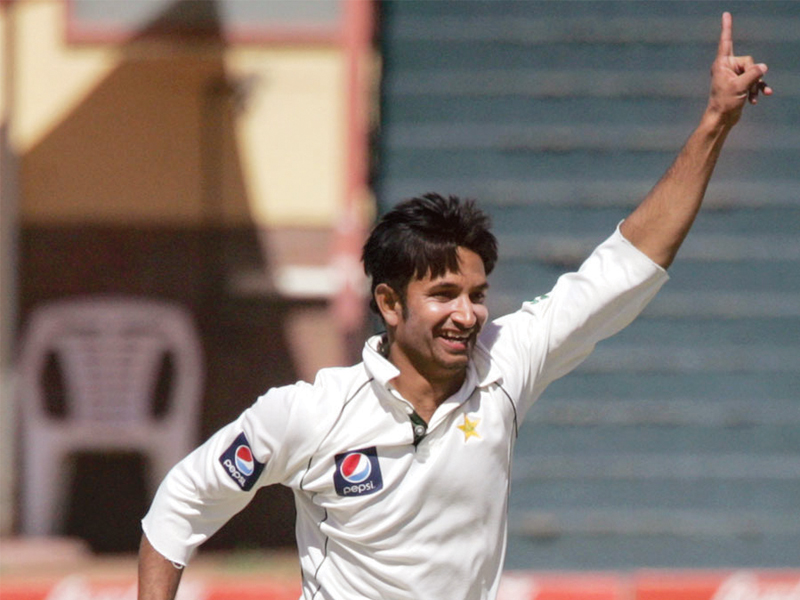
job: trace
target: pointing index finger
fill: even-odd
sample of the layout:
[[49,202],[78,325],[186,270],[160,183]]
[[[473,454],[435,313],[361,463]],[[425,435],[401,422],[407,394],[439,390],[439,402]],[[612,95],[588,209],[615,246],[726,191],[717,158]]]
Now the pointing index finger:
[[722,16],[722,24],[718,50],[718,56],[733,56],[732,24],[732,15],[728,12],[724,12]]

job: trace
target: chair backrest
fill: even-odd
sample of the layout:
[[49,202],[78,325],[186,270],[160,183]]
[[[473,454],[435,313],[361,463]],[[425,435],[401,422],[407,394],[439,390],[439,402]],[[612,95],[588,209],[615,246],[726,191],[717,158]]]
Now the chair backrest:
[[55,358],[62,376],[67,421],[104,424],[139,423],[154,419],[153,408],[154,396],[165,367],[169,365],[171,383],[162,418],[167,419],[180,413],[185,418],[197,414],[202,384],[202,361],[200,344],[191,318],[186,310],[176,305],[160,301],[120,297],[102,297],[62,300],[47,304],[35,310],[30,319],[23,340],[20,368],[21,382],[26,391],[23,411],[36,411],[38,417],[46,417],[43,378],[48,362]]

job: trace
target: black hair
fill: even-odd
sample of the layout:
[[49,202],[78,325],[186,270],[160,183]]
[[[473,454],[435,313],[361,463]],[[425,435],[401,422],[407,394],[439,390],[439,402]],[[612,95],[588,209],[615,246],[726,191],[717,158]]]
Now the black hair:
[[383,216],[373,229],[363,248],[362,257],[365,272],[371,279],[371,309],[380,315],[374,296],[375,289],[381,283],[386,283],[404,299],[408,284],[412,278],[437,277],[449,272],[458,272],[459,266],[457,251],[460,246],[476,253],[482,259],[486,274],[490,274],[497,261],[497,240],[490,230],[491,222],[487,214],[480,210],[472,200],[464,200],[455,196],[444,197],[438,194],[430,193],[401,202]]

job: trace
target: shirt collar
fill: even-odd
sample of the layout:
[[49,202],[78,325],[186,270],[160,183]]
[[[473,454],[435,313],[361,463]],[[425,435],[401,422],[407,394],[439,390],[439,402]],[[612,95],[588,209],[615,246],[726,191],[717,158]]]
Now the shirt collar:
[[470,364],[474,365],[477,381],[476,385],[479,387],[485,387],[500,380],[502,375],[500,370],[495,361],[492,360],[490,352],[483,342],[479,339],[474,350]]
[[[484,387],[499,380],[501,375],[498,368],[491,359],[488,349],[479,341],[476,345],[472,358],[469,362],[467,376],[465,383],[455,397],[461,397],[465,392],[467,397],[471,394],[473,387]],[[380,349],[384,339],[384,335],[376,335],[369,338],[365,344],[362,354],[363,361],[369,373],[380,386],[385,389],[389,389],[389,382],[400,374],[399,369],[383,356]]]
[[384,335],[376,335],[371,337],[366,342],[362,354],[363,361],[369,373],[376,383],[384,388],[388,388],[388,383],[400,374],[399,369],[383,356],[380,349],[384,339]]

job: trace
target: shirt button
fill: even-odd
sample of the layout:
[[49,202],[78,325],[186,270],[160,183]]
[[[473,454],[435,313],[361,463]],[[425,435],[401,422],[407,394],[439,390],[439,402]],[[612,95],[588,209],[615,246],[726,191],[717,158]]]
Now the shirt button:
[[414,428],[414,432],[415,436],[420,437],[424,436],[426,432],[426,428],[422,425],[416,425]]

